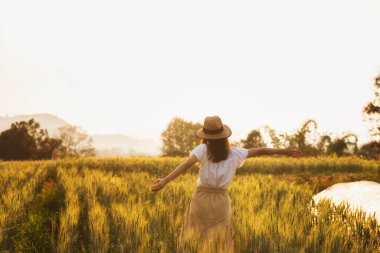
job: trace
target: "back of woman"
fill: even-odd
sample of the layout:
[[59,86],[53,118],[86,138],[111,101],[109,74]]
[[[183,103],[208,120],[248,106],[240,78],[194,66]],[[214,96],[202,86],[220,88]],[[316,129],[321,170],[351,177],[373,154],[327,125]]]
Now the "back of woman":
[[234,229],[232,220],[231,199],[226,189],[233,177],[237,168],[241,166],[248,154],[248,149],[231,147],[227,139],[232,133],[231,129],[226,125],[224,125],[218,116],[214,116],[205,118],[203,127],[196,132],[196,136],[201,139],[201,144],[194,148],[191,152],[197,159],[200,166],[199,175],[197,181],[197,187],[186,210],[185,221],[180,237],[181,246],[196,230],[199,236],[201,246],[197,251],[203,250],[207,252],[233,252],[233,239]]
[[231,199],[226,190],[235,173],[237,168],[241,166],[248,154],[248,149],[231,147],[226,137],[221,139],[202,139],[202,143],[190,152],[195,155],[200,165],[199,175],[197,181],[197,188],[186,211],[185,218],[185,223],[180,238],[182,244],[185,242],[194,230],[199,232],[200,240],[202,247],[205,252],[233,252],[234,245],[233,240],[234,229],[232,220]]
[[231,147],[229,144],[227,138],[224,139],[213,140],[203,139],[202,143],[190,152],[194,154],[200,164],[199,176],[197,182],[197,186],[205,186],[222,188],[226,188],[232,179],[238,167],[242,166],[248,154],[248,150],[244,148]]
[[196,132],[196,136],[201,139],[201,144],[196,147],[192,150],[188,159],[182,163],[166,177],[162,179],[157,179],[152,186],[152,191],[156,192],[163,188],[169,182],[198,162],[200,166],[199,175],[197,181],[197,190],[193,193],[186,211],[184,225],[180,233],[179,248],[179,252],[188,252],[189,240],[193,242],[197,241],[197,252],[233,252],[234,248],[234,228],[232,220],[231,199],[226,190],[234,175],[237,168],[241,166],[246,158],[259,155],[285,154],[290,156],[297,157],[303,153],[293,148],[282,149],[262,148],[255,148],[247,149],[243,148],[231,147],[228,140],[232,133],[231,129],[221,121],[220,117],[214,116],[205,118],[203,127]]

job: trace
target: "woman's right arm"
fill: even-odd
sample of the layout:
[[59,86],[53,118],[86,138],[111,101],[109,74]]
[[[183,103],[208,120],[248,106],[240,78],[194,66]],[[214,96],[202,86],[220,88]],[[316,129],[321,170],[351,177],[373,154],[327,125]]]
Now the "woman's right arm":
[[301,151],[291,147],[289,147],[285,149],[269,148],[263,147],[259,147],[261,148],[252,148],[248,149],[248,154],[247,158],[255,156],[266,155],[273,155],[277,154],[282,155],[286,155],[294,157],[298,157],[302,156],[302,152]]
[[156,192],[160,190],[167,184],[171,181],[178,177],[181,173],[183,173],[189,168],[192,166],[198,161],[196,156],[193,154],[191,154],[187,159],[176,167],[169,175],[164,178],[155,180],[152,185],[151,190],[154,192]]

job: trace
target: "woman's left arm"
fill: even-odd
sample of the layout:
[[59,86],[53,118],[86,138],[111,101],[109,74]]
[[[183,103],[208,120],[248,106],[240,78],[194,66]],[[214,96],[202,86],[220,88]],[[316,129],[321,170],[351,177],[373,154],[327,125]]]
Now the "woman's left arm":
[[183,173],[189,168],[192,166],[198,161],[196,156],[193,154],[191,154],[185,161],[177,166],[169,175],[164,178],[155,180],[152,185],[151,190],[154,192],[156,192],[160,190],[167,184],[171,181],[173,180],[177,177],[182,173]]
[[285,155],[293,157],[300,157],[302,156],[302,152],[301,151],[291,147],[289,147],[285,149],[271,148],[262,147],[258,148],[252,148],[248,149],[248,154],[247,158],[255,156],[264,155],[273,155],[277,154],[281,155]]

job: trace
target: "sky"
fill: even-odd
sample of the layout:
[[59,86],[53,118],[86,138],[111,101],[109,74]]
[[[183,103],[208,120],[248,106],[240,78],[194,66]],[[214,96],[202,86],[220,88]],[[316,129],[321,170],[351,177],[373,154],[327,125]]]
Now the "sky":
[[17,1],[0,0],[0,115],[52,113],[72,124],[83,126],[90,134],[108,133],[120,133],[138,138],[160,140],[160,135],[172,118],[177,117],[202,123],[206,116],[218,114],[233,131],[231,139],[245,138],[249,131],[267,124],[281,132],[292,132],[308,119],[316,119],[320,132],[359,133],[361,142],[367,139],[368,124],[364,123],[361,110],[374,96],[374,79],[380,72],[380,1],[376,0],[264,1],[55,1]]

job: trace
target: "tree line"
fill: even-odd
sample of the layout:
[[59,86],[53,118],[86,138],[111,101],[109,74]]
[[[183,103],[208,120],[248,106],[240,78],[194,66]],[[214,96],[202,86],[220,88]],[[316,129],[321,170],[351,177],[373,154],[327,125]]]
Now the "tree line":
[[[246,148],[263,147],[285,148],[291,146],[301,150],[305,156],[312,156],[331,155],[342,156],[355,155],[371,159],[380,159],[380,75],[374,81],[374,92],[375,98],[363,107],[363,119],[371,123],[372,127],[369,131],[373,139],[358,148],[358,137],[353,133],[348,133],[336,136],[330,133],[319,134],[317,130],[318,126],[314,119],[305,120],[294,133],[279,133],[269,126],[264,126],[251,130],[245,138],[230,144]],[[62,158],[66,157],[95,156],[95,151],[92,138],[82,129],[78,126],[66,125],[58,129],[58,136],[51,137],[46,129],[42,129],[33,118],[28,121],[22,121],[13,123],[10,128],[0,133],[0,160],[32,160]],[[202,127],[201,123],[189,121],[175,116],[168,124],[165,130],[161,133],[162,143],[162,156],[187,156],[191,150],[199,144],[200,140],[195,137],[196,130]]]
[[[375,98],[363,107],[363,118],[372,124],[370,131],[373,140],[367,143],[358,148],[358,137],[353,133],[348,133],[336,136],[330,133],[319,134],[317,130],[317,122],[312,119],[306,121],[293,133],[277,133],[276,130],[268,126],[264,126],[250,131],[245,139],[232,143],[232,145],[239,146],[246,148],[263,147],[284,148],[290,146],[294,147],[302,151],[305,156],[316,156],[329,155],[342,156],[355,155],[370,159],[380,159],[380,76],[375,78]],[[195,136],[195,131],[201,127],[200,123],[188,121],[178,117],[174,117],[169,123],[161,135],[163,144],[162,149],[163,156],[187,156],[192,149],[199,144],[199,140]]]
[[95,156],[95,150],[92,145],[92,140],[81,127],[70,125],[66,125],[58,129],[59,133],[57,137],[51,137],[46,129],[42,129],[39,124],[33,118],[27,121],[22,121],[13,123],[10,128],[0,133],[0,160],[35,160],[85,156]]

